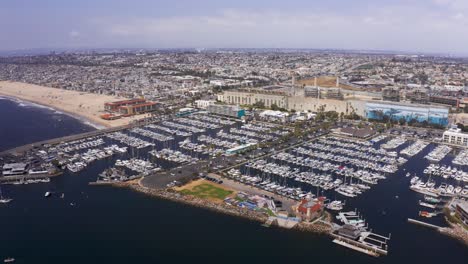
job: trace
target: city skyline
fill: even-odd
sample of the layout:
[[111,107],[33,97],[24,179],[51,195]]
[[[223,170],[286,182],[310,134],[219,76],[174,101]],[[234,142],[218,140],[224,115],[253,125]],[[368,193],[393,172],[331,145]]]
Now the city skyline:
[[227,3],[216,1],[156,1],[85,1],[64,3],[54,0],[43,1],[39,3],[27,0],[2,2],[0,21],[5,26],[0,29],[0,34],[7,37],[0,45],[0,51],[26,49],[86,49],[109,48],[291,48],[320,49],[371,50],[384,50],[462,55],[468,54],[464,47],[468,44],[468,36],[463,34],[468,22],[468,3],[459,0],[407,1],[380,1],[376,3],[362,0],[349,3],[342,1],[265,1]]

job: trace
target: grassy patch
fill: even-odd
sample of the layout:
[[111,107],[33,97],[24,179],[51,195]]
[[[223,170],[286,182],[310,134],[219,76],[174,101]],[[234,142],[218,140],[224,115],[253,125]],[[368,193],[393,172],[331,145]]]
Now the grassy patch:
[[233,193],[233,191],[227,190],[221,188],[207,183],[203,183],[203,184],[198,185],[189,190],[187,189],[181,191],[181,193],[189,195],[192,195],[197,197],[207,199],[205,198],[210,198],[223,200],[224,199],[229,195]]

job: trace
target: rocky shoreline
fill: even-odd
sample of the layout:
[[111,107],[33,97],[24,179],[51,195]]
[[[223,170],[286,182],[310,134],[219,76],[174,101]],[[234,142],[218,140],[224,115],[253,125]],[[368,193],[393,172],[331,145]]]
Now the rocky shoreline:
[[464,228],[457,224],[455,224],[446,219],[446,222],[451,226],[448,228],[444,228],[439,230],[440,232],[441,233],[452,237],[460,241],[466,245],[464,246],[468,246],[468,231],[464,229]]
[[[266,214],[253,211],[243,208],[222,203],[215,203],[196,197],[188,195],[183,195],[174,191],[169,191],[165,189],[153,189],[142,186],[136,183],[113,183],[112,186],[129,188],[135,191],[143,193],[147,195],[171,201],[178,202],[200,208],[202,208],[216,212],[251,220],[262,224],[266,222],[269,218]],[[331,226],[323,222],[319,221],[315,223],[310,223],[302,222],[296,225],[293,229],[301,231],[322,234],[330,234],[331,230]],[[324,221],[328,220],[327,216]]]
[[166,190],[152,189],[144,187],[137,185],[126,185],[131,189],[151,196],[163,199],[182,203],[201,208],[203,208],[228,215],[241,217],[261,223],[265,223],[269,217],[264,214],[256,212],[243,208],[232,206],[227,204],[221,203],[220,204],[208,201],[207,200],[188,195],[183,195],[176,192],[171,192]]
[[294,228],[301,231],[310,232],[320,234],[327,234],[327,235],[331,233],[331,226],[321,222],[312,223],[300,222],[302,223],[298,223]]

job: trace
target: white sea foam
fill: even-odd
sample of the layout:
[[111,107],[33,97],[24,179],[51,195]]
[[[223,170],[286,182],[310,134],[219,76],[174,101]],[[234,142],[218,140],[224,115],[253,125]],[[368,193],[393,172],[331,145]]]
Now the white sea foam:
[[24,101],[20,99],[12,97],[0,97],[0,99],[7,100],[15,102],[21,107],[32,107],[36,108],[45,109],[49,111],[51,111],[55,114],[64,115],[69,116],[79,121],[84,124],[92,127],[99,130],[102,129],[106,128],[105,126],[98,124],[94,123],[87,119],[78,115],[75,115],[70,113],[62,112],[54,108],[27,101]]

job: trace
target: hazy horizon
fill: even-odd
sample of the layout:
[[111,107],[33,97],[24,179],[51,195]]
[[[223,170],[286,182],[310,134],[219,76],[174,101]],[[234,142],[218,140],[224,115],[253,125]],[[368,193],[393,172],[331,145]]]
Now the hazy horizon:
[[317,1],[296,0],[286,1],[251,1],[241,0],[234,3],[210,0],[195,1],[181,0],[168,1],[164,0],[153,1],[147,0],[126,1],[122,0],[113,1],[107,0],[68,2],[53,0],[35,1],[29,0],[6,1],[0,4],[0,21],[4,26],[0,28],[0,35],[5,36],[0,44],[0,51],[10,51],[34,49],[133,49],[222,48],[235,49],[239,48],[318,49],[381,51],[467,55],[468,35],[464,34],[468,25],[468,1],[458,0],[411,0],[407,1],[397,0],[372,1],[360,0],[350,2],[341,0]]

